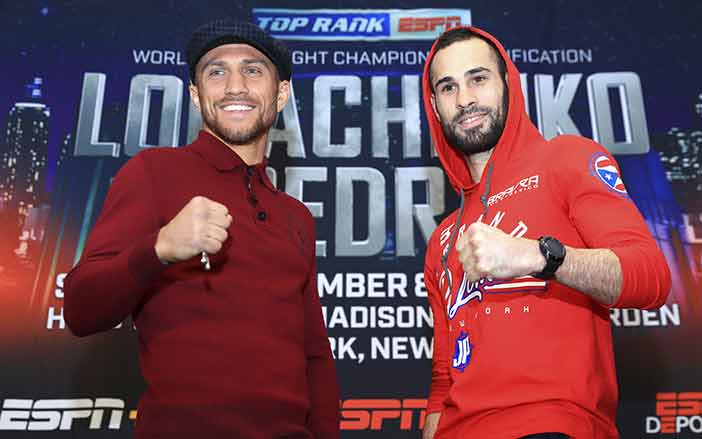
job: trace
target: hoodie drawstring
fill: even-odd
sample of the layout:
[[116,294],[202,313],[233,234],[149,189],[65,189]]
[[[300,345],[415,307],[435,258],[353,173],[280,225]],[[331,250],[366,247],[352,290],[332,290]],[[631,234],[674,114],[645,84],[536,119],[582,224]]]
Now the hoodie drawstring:
[[494,163],[490,163],[486,180],[486,185],[485,190],[483,194],[480,198],[483,209],[483,219],[487,221],[488,205],[488,195],[489,197],[491,179]]
[[453,229],[450,236],[449,244],[445,249],[441,257],[441,262],[445,277],[447,279],[449,288],[449,292],[453,291],[452,286],[451,272],[448,269],[447,262],[448,256],[450,252],[454,245],[462,215],[464,209],[464,205],[465,195],[463,190],[461,190],[460,193],[461,194],[459,211],[455,221]]
[[[455,221],[453,229],[450,236],[449,244],[445,249],[441,257],[441,263],[445,278],[447,279],[450,293],[453,289],[451,275],[447,265],[448,256],[455,243],[464,208],[465,196],[464,191],[460,190],[460,195],[461,193],[459,211]],[[494,163],[490,163],[486,180],[486,185],[484,193],[480,198],[483,209],[483,218],[487,221],[488,205],[487,201],[489,195],[491,179]]]

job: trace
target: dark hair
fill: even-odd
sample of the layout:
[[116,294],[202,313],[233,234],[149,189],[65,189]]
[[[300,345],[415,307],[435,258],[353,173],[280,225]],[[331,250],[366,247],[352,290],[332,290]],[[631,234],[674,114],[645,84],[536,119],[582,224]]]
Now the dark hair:
[[[467,28],[459,27],[450,30],[441,35],[435,43],[434,54],[443,49],[457,42],[468,40],[475,38],[481,39],[489,45],[497,63],[500,76],[504,83],[504,79],[506,72],[506,64],[497,47],[493,41]],[[431,88],[433,89],[431,74],[431,69],[429,69],[430,78],[429,76]]]

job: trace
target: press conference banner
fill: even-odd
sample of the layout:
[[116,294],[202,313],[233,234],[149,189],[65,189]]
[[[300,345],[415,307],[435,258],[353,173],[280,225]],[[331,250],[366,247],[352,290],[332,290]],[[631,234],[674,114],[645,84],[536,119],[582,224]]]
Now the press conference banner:
[[[133,433],[143,383],[138,367],[136,331],[130,319],[108,332],[79,340],[66,328],[63,316],[63,279],[81,254],[114,175],[128,159],[146,147],[184,145],[196,136],[202,120],[187,96],[188,74],[183,47],[194,27],[221,16],[246,17],[290,45],[293,61],[292,98],[271,132],[268,175],[277,187],[305,203],[317,222],[318,289],[341,383],[342,438],[418,438],[423,424],[431,374],[432,322],[422,275],[426,242],[439,221],[457,207],[457,197],[444,175],[431,143],[422,102],[420,76],[433,40],[448,27],[473,24],[498,36],[520,71],[529,115],[547,139],[564,132],[594,138],[617,157],[627,189],[666,257],[674,279],[668,302],[658,310],[610,310],[621,399],[617,423],[623,438],[702,437],[702,130],[702,58],[699,54],[702,7],[693,2],[603,2],[576,4],[567,2],[405,1],[384,5],[367,1],[305,2],[303,10],[283,1],[252,2],[28,2],[0,2],[2,78],[0,101],[0,209],[0,438],[129,438]],[[504,315],[505,309],[486,307],[486,318]],[[511,317],[530,318],[525,308]]]

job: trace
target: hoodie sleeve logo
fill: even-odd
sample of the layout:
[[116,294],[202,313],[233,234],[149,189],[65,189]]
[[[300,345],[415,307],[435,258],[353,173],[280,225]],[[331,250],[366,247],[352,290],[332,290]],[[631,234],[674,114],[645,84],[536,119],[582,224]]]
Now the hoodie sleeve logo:
[[592,156],[590,167],[593,174],[612,191],[622,196],[629,197],[620,175],[619,171],[616,166],[614,160],[602,152],[598,152]]

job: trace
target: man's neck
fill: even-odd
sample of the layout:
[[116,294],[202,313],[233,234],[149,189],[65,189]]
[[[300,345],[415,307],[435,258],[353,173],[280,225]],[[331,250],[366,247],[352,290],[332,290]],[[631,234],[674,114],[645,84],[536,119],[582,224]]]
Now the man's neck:
[[262,162],[263,161],[267,143],[267,134],[255,140],[254,142],[246,144],[230,144],[220,137],[205,125],[203,129],[214,136],[234,152],[248,165],[254,165]]
[[464,158],[469,169],[474,183],[478,183],[481,179],[483,173],[489,159],[494,149],[494,148],[487,151],[476,153],[468,155],[464,155]]

